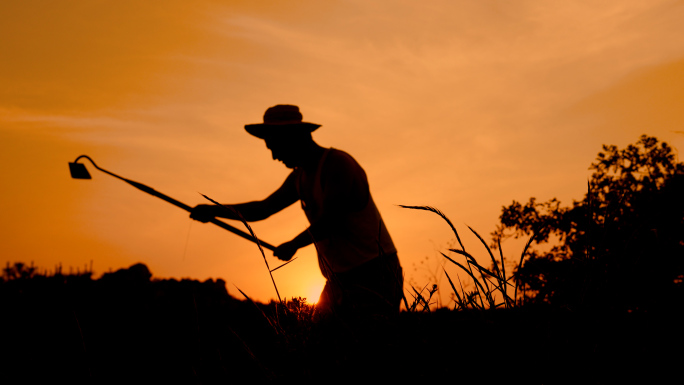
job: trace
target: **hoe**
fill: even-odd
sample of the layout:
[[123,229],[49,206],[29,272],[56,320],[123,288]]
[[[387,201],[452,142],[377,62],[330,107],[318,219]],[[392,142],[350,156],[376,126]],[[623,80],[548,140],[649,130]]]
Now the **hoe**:
[[[91,176],[84,164],[77,162],[82,158],[88,159],[96,169],[124,181],[138,189],[168,202],[188,212],[193,211],[191,207],[168,196],[159,192],[152,188],[140,183],[122,177],[99,167],[95,163],[91,158],[85,155],[81,155],[73,162],[69,162],[71,177],[75,179],[91,179]],[[249,234],[217,219],[213,218],[209,222],[253,242],[257,243],[256,239]],[[263,241],[258,241],[263,247],[273,251],[275,247]]]

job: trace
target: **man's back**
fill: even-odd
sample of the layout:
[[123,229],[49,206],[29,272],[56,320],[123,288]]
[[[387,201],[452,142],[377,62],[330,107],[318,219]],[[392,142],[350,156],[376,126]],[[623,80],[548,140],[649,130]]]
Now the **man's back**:
[[370,193],[366,174],[359,164],[348,154],[336,149],[327,149],[319,162],[318,167],[309,172],[295,169],[298,192],[303,209],[309,221],[312,225],[326,217],[332,226],[326,239],[318,240],[314,239],[319,254],[319,262],[324,275],[328,275],[325,269],[329,268],[335,273],[348,271],[381,255],[396,253],[396,249]]

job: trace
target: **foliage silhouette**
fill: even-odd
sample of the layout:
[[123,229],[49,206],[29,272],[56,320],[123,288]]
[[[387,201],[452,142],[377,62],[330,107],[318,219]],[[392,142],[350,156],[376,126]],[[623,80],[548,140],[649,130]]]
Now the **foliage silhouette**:
[[[533,197],[524,205],[516,201],[503,209],[497,229],[492,234],[495,248],[501,239],[512,236],[517,237],[536,234],[529,258],[515,273],[525,291],[526,301],[548,303],[573,309],[586,307],[622,310],[645,310],[674,305],[677,298],[681,299],[684,270],[684,169],[684,163],[677,162],[672,147],[644,134],[638,142],[623,149],[605,145],[589,169],[593,171],[588,183],[588,190],[582,200],[573,202],[572,207],[562,207],[556,198],[539,204]],[[550,249],[541,250],[541,244],[551,244]]]
[[[266,304],[238,300],[229,295],[222,280],[199,281],[151,278],[146,266],[138,264],[95,280],[88,274],[35,274],[29,279],[0,279],[0,302],[4,313],[0,319],[5,357],[0,363],[4,382],[52,382],[87,383],[113,382],[232,383],[306,383],[330,378],[347,381],[363,379],[391,382],[434,381],[453,377],[467,383],[498,383],[514,379],[527,383],[593,383],[634,382],[637,377],[655,382],[654,373],[670,379],[675,374],[682,357],[665,348],[684,344],[680,312],[662,315],[637,313],[609,314],[602,316],[531,304],[507,309],[450,311],[444,308],[433,311],[423,311],[424,302],[415,312],[403,312],[395,317],[366,319],[360,322],[331,318],[313,321],[313,307],[300,298]],[[503,357],[499,352],[512,347],[515,353]],[[645,356],[660,366],[655,371]],[[617,364],[612,366],[605,358],[610,356]]]
[[12,266],[8,261],[6,266],[3,270],[2,274],[2,278],[7,281],[17,279],[30,279],[37,273],[37,269],[33,266],[33,262],[30,266],[28,266],[21,262],[15,262]]

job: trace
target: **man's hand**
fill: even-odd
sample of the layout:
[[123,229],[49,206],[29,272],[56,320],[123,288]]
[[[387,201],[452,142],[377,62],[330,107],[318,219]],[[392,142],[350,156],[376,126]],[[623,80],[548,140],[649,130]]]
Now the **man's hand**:
[[297,245],[293,241],[289,241],[282,244],[277,247],[274,251],[274,256],[283,261],[290,261],[298,249]]
[[200,222],[206,223],[213,219],[216,215],[216,206],[214,205],[201,204],[194,207],[189,217]]

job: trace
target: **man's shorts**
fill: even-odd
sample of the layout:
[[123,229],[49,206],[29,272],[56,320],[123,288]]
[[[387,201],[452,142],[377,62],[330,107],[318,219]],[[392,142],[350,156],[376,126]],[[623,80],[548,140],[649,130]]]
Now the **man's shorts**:
[[360,314],[390,314],[398,312],[403,294],[403,272],[396,253],[389,255],[383,255],[375,258],[349,271],[341,273],[334,273],[326,283],[316,307],[317,312],[321,313]]

